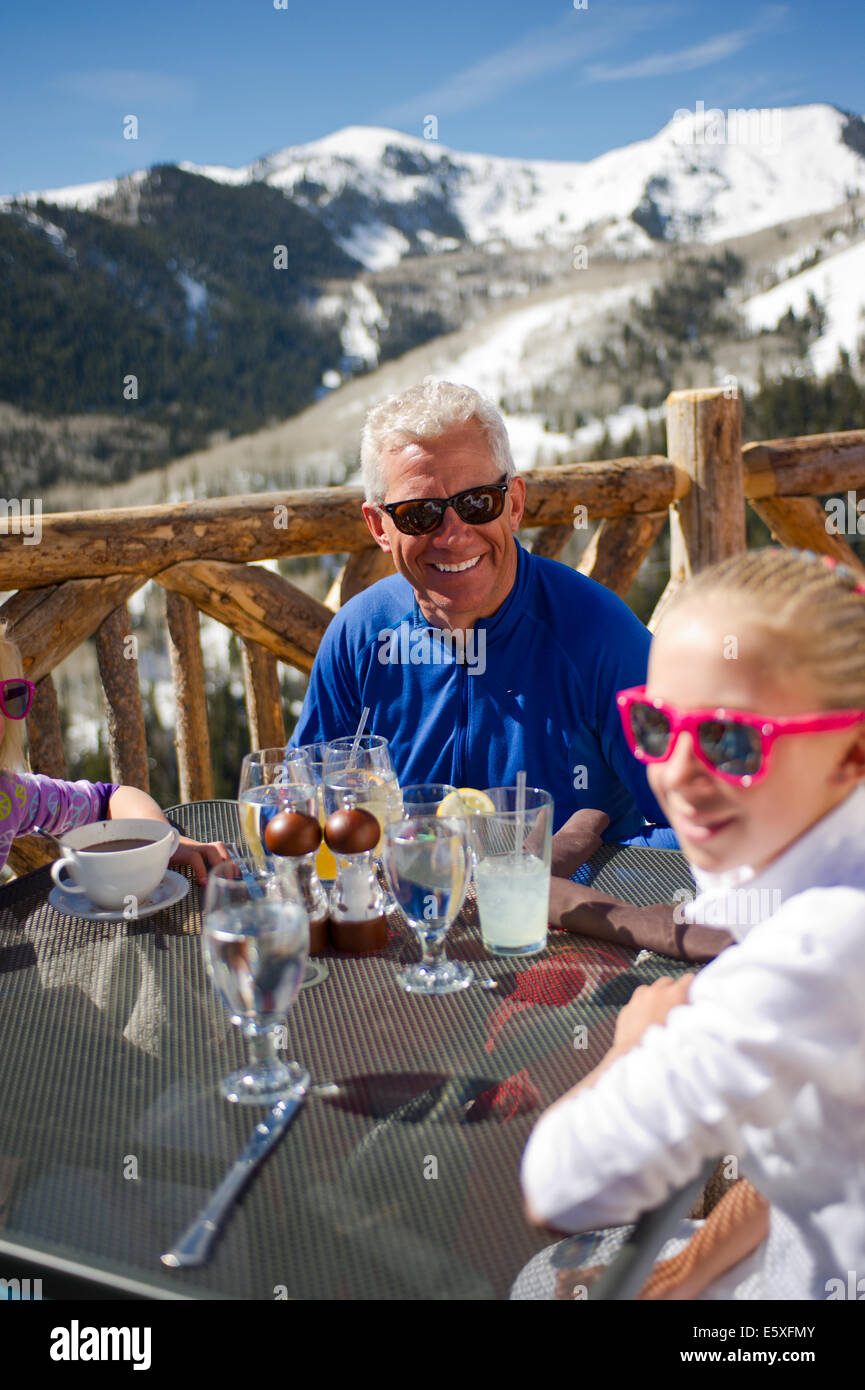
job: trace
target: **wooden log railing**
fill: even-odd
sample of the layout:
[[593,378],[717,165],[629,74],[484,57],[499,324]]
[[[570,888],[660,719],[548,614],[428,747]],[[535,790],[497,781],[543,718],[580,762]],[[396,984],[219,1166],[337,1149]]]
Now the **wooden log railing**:
[[[332,613],[350,597],[392,569],[391,559],[376,547],[361,515],[359,488],[340,487],[119,510],[43,516],[40,543],[23,546],[21,536],[0,536],[0,591],[16,590],[1,609],[39,691],[30,720],[31,761],[36,770],[64,775],[62,741],[51,672],[88,637],[95,636],[108,711],[113,776],[146,788],[147,760],[137,666],[125,603],[149,579],[166,591],[167,621],[177,716],[175,737],[182,799],[211,796],[213,783],[198,623],[201,612],[225,624],[240,637],[251,742],[259,747],[281,743],[285,736],[278,686],[277,660],[308,672]],[[829,554],[865,574],[865,568],[842,534],[831,530],[818,496],[865,489],[865,430],[741,445],[740,402],[724,388],[673,392],[667,402],[668,455],[563,465],[524,472],[527,496],[522,528],[535,530],[534,552],[558,557],[578,525],[600,522],[579,561],[579,570],[624,596],[670,517],[670,578],[649,626],[677,587],[694,571],[745,548],[745,503],[751,506],[781,543]],[[348,559],[324,604],[256,561],[346,552]]]

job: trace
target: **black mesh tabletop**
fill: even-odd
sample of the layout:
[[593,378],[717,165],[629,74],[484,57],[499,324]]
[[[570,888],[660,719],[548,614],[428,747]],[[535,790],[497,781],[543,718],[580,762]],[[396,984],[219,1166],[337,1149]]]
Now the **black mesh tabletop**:
[[[694,967],[563,932],[553,932],[544,954],[519,960],[488,957],[483,950],[471,900],[447,938],[448,956],[470,962],[478,982],[460,994],[428,999],[404,994],[395,970],[421,954],[413,935],[393,919],[387,949],[368,957],[325,954],[287,1019],[285,1056],[303,1061],[316,1084],[293,1124],[247,1188],[203,1269],[169,1271],[159,1259],[194,1218],[245,1144],[262,1110],[223,1101],[218,1082],[246,1059],[243,1040],[209,985],[201,948],[201,892],[193,882],[185,900],[139,921],[98,923],[62,916],[48,905],[49,872],[42,870],[0,888],[0,1241],[55,1255],[162,1293],[254,1299],[505,1299],[519,1271],[550,1237],[529,1227],[522,1214],[517,1168],[528,1134],[543,1108],[597,1064],[611,1043],[616,1014],[638,984]],[[591,879],[598,888],[636,901],[669,901],[694,888],[683,859],[673,852],[603,848],[591,863]],[[240,842],[236,802],[207,802],[173,809],[168,818],[197,838]]]

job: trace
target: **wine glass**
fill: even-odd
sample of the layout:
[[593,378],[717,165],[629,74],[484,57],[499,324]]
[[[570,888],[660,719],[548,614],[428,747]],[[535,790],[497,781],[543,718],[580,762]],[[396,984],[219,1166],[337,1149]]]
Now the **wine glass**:
[[245,755],[242,761],[238,787],[238,798],[242,796],[243,792],[254,787],[301,782],[306,783],[314,781],[313,771],[306,751],[278,746],[255,750]]
[[[326,816],[342,808],[361,807],[376,816],[383,832],[388,824],[402,815],[402,803],[396,773],[392,764],[386,738],[372,734],[363,736],[358,740],[351,736],[330,741],[326,746],[323,768],[324,801]],[[380,854],[382,842],[381,837],[375,851]]]
[[468,987],[474,979],[472,971],[463,963],[446,960],[444,947],[446,931],[458,914],[465,897],[471,873],[471,856],[465,819],[421,814],[388,826],[384,835],[383,864],[391,890],[410,925],[418,935],[422,949],[422,961],[401,972],[400,978],[406,991],[429,995],[451,993]]
[[289,865],[272,856],[219,862],[209,873],[204,900],[205,960],[210,977],[231,1015],[232,1022],[241,1028],[250,1045],[254,1062],[225,1078],[221,1090],[228,1100],[254,1104],[269,1104],[305,1093],[310,1074],[297,1062],[283,1063],[276,1054],[277,1044],[285,1036],[285,1020],[303,980],[309,945],[308,916],[298,899],[295,878]]

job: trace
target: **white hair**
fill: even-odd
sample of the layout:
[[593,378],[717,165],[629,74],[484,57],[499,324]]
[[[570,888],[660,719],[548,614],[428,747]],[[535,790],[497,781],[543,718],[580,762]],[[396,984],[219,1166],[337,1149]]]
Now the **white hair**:
[[384,501],[386,488],[381,459],[384,452],[422,439],[431,440],[438,439],[450,431],[476,420],[489,447],[493,459],[502,473],[509,477],[517,476],[504,421],[494,403],[472,388],[428,377],[422,382],[384,400],[368,413],[361,436],[361,463],[366,500],[373,503]]

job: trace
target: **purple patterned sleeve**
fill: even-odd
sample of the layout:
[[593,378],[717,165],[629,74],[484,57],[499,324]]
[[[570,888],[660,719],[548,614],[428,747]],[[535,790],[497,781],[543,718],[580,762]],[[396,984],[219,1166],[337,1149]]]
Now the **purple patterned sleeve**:
[[18,836],[39,829],[58,835],[77,826],[107,818],[107,804],[114,787],[110,783],[68,782],[37,774],[13,773],[0,773],[0,864],[6,861],[13,840]]
[[91,784],[101,797],[99,814],[94,818],[97,820],[109,819],[109,806],[110,798],[117,789],[119,784],[113,784],[102,782],[96,782]]

